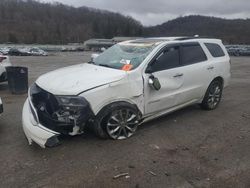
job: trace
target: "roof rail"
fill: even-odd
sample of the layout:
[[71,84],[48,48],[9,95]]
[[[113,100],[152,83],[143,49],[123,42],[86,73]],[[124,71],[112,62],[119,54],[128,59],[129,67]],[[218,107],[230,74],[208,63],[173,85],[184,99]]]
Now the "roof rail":
[[181,37],[174,40],[181,41],[187,40],[200,38],[200,36],[198,35],[194,35],[196,36],[186,37]]

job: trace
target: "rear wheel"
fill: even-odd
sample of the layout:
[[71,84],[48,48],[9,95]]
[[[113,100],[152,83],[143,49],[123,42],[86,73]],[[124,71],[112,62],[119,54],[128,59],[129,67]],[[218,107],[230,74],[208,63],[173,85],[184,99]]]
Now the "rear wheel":
[[223,87],[222,82],[219,80],[214,80],[210,85],[207,90],[204,98],[202,102],[201,107],[206,110],[213,110],[217,108],[221,100]]

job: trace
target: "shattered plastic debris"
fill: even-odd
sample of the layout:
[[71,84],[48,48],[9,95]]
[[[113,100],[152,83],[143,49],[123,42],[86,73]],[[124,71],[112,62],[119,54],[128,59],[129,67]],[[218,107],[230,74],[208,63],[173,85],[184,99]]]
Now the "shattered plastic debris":
[[116,175],[112,178],[115,179],[117,179],[123,177],[129,178],[129,176],[130,178],[129,173],[123,173]]
[[150,174],[154,176],[157,176],[156,173],[155,173],[151,171],[149,171]]
[[151,148],[159,150],[160,148],[158,145],[154,144],[150,144],[150,146]]

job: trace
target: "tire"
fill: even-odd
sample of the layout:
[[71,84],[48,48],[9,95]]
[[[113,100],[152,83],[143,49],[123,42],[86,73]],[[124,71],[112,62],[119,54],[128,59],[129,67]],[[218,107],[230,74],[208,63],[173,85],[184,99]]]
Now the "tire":
[[209,86],[207,90],[204,98],[201,104],[201,107],[206,110],[213,110],[217,108],[220,102],[222,97],[223,87],[222,81],[218,80],[214,80]]
[[119,102],[110,105],[104,108],[97,116],[94,122],[94,131],[97,136],[104,139],[109,138],[116,140],[121,140],[126,139],[134,135],[140,122],[140,117],[141,117],[139,112],[135,106],[128,104],[124,102]]

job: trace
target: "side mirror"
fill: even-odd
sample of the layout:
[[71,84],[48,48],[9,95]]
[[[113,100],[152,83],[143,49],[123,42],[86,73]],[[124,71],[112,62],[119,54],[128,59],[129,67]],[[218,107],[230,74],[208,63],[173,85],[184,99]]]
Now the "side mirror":
[[149,85],[156,90],[157,90],[157,91],[161,89],[161,85],[159,79],[155,77],[152,75],[149,77]]
[[95,53],[94,53],[91,55],[91,59],[92,61],[100,55]]

